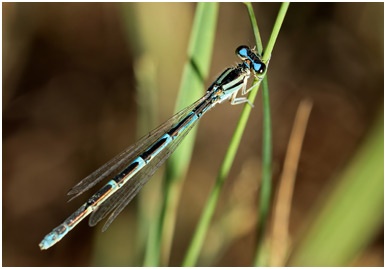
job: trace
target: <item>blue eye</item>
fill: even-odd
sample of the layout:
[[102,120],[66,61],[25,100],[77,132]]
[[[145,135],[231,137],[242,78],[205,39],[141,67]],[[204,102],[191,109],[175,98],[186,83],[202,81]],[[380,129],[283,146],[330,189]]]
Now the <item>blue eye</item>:
[[247,59],[248,57],[248,55],[250,51],[249,47],[248,47],[244,45],[241,46],[240,46],[236,49],[236,53],[238,57],[239,57],[243,60]]
[[265,64],[261,63],[253,63],[253,68],[256,73],[260,74],[264,73],[266,66],[265,68]]
[[242,56],[247,57],[248,55],[248,50],[244,48],[239,51],[239,55]]

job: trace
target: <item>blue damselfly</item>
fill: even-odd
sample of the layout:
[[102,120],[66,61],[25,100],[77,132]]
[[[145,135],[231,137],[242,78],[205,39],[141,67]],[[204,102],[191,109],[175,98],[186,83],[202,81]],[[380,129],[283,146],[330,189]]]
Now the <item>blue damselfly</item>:
[[[180,111],[170,119],[126,149],[104,165],[75,185],[67,194],[74,195],[70,200],[78,196],[104,180],[111,179],[85,203],[61,224],[46,235],[39,245],[41,249],[48,249],[59,241],[82,220],[90,214],[89,225],[94,226],[111,212],[102,230],[105,231],[112,222],[134,197],[148,180],[170,155],[203,115],[217,104],[227,100],[233,105],[248,103],[253,106],[245,96],[252,88],[247,89],[247,83],[251,73],[257,78],[265,72],[265,65],[254,51],[245,46],[241,46],[236,49],[236,54],[243,61],[235,67],[227,68],[213,83],[208,89],[205,95],[188,107]],[[236,97],[240,89],[243,96]]]

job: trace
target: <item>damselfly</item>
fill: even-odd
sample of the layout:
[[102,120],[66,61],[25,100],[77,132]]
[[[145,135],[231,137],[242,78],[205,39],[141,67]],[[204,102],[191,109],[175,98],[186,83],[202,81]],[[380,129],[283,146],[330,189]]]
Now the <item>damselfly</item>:
[[[134,197],[153,174],[170,155],[203,115],[217,104],[227,100],[233,105],[248,103],[253,106],[245,96],[252,88],[247,89],[247,83],[251,73],[257,78],[265,72],[265,65],[256,53],[245,46],[241,46],[236,49],[236,54],[243,62],[235,67],[227,68],[213,83],[208,89],[205,95],[188,107],[180,111],[167,121],[134,144],[126,149],[104,165],[78,183],[67,194],[74,195],[70,200],[88,190],[103,180],[111,179],[85,203],[61,224],[46,235],[39,245],[41,249],[48,249],[59,241],[82,220],[90,214],[89,225],[94,226],[111,212],[102,230],[105,231],[112,222]],[[236,97],[240,89],[243,96]]]

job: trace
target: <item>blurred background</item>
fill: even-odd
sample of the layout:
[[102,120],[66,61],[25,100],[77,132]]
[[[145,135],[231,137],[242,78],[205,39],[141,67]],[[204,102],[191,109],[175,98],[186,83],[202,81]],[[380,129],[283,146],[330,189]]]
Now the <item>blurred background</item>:
[[[3,89],[2,93],[3,159],[2,247],[3,266],[138,266],[142,264],[143,248],[138,247],[139,215],[139,201],[146,203],[146,199],[136,197],[105,233],[101,233],[101,226],[90,228],[85,220],[58,244],[46,251],[40,251],[38,244],[44,236],[65,219],[87,199],[86,194],[68,204],[66,193],[72,186],[160,123],[172,116],[180,82],[196,5],[190,3],[3,3]],[[289,228],[290,239],[295,253],[326,194],[335,188],[340,174],[350,163],[378,122],[383,138],[384,57],[384,3],[295,3],[290,5],[271,58],[268,74],[271,104],[273,138],[273,199],[281,175],[288,143],[298,106],[302,100],[311,100],[313,104],[303,143],[292,201]],[[259,92],[232,169],[228,178],[198,265],[217,266],[250,266],[254,253],[259,181],[261,173],[262,108]],[[180,265],[203,206],[215,179],[242,108],[224,103],[206,115],[200,122],[192,159],[182,191],[169,265]],[[242,44],[254,47],[254,38],[246,7],[240,3],[220,3],[217,28],[209,78],[205,83],[207,88],[225,68],[236,64],[235,48]],[[383,193],[383,167],[378,167],[382,174],[381,195],[369,193],[378,201],[362,249],[345,265],[358,266],[384,266]],[[264,46],[268,40],[280,3],[255,3],[254,8]],[[163,168],[144,186],[143,191],[160,188]],[[140,118],[138,110],[142,103],[150,102],[154,117],[147,119]],[[140,78],[150,78],[144,99],[139,92]],[[141,121],[149,122],[151,129],[140,127]],[[376,145],[383,153],[383,141]],[[294,257],[292,265],[302,265]],[[365,181],[372,182],[370,173]],[[149,195],[157,202],[161,198]]]

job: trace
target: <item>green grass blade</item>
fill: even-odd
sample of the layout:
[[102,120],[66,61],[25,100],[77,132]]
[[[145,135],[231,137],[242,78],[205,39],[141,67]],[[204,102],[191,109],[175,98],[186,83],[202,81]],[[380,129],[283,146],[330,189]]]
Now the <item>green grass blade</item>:
[[351,161],[339,177],[336,186],[328,189],[323,197],[327,197],[321,207],[318,208],[317,214],[312,216],[313,221],[304,237],[292,254],[289,262],[289,266],[321,266],[325,267],[336,266],[350,266],[360,252],[371,243],[373,239],[382,228],[384,213],[384,120],[382,111],[372,129]]
[[252,27],[254,34],[257,52],[260,54],[258,55],[262,55],[263,49],[262,41],[261,40],[260,33],[258,27],[257,22],[253,9],[252,4],[249,2],[245,2],[244,4],[246,5],[247,9],[251,22]]
[[266,227],[270,208],[271,194],[272,168],[271,170],[272,162],[272,138],[271,121],[269,99],[268,80],[266,75],[262,83],[263,109],[263,132],[262,159],[262,174],[260,192],[259,209],[258,214],[256,252],[255,250],[254,266],[266,266],[265,263],[266,258],[262,257],[263,253],[263,245],[266,231]]
[[[227,176],[228,175],[233,162],[245,128],[251,109],[250,105],[245,105],[242,112],[241,116],[237,125],[229,146],[226,153],[214,186],[210,194],[207,202],[203,210],[203,212],[197,226],[191,242],[188,249],[182,265],[185,266],[195,266],[201,249],[212,217],[214,213],[221,190]],[[252,99],[254,99],[258,91],[253,91],[255,93]],[[249,100],[251,100],[251,93],[249,96]]]
[[281,6],[279,11],[270,37],[264,52],[262,59],[265,62],[269,61],[270,58],[272,53],[273,48],[277,38],[283,22],[287,11],[289,6],[289,2],[283,2]]
[[[212,55],[217,20],[218,8],[218,3],[198,3],[189,44],[188,55],[188,60],[184,68],[183,75],[176,107],[177,111],[189,105],[195,100],[202,96],[204,88],[204,81],[207,77],[209,72]],[[190,134],[185,139],[169,159],[166,165],[166,178],[164,199],[158,222],[156,231],[148,243],[152,246],[146,255],[145,266],[158,266],[160,258],[162,244],[163,258],[163,263],[167,263],[173,234],[177,205],[180,194],[180,189],[190,161],[194,143],[196,130],[192,130]]]
[[[255,255],[254,260],[254,266],[266,266],[266,258],[263,251],[263,245],[266,232],[266,228],[270,207],[271,196],[272,166],[272,140],[271,119],[269,95],[268,82],[267,76],[266,75],[262,83],[263,85],[262,93],[263,99],[263,128],[262,161],[262,175],[260,191],[260,196],[257,229],[257,238]],[[268,62],[271,56],[272,51],[278,35],[286,13],[288,9],[289,3],[283,3],[280,9],[265,51],[262,58],[264,62]],[[256,40],[260,40],[260,38],[256,21],[251,4],[247,4],[247,6],[254,31]],[[261,45],[257,44],[257,50],[262,49]]]

